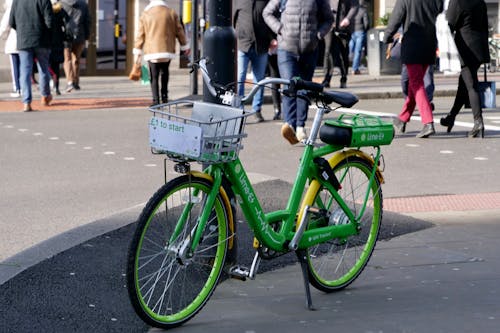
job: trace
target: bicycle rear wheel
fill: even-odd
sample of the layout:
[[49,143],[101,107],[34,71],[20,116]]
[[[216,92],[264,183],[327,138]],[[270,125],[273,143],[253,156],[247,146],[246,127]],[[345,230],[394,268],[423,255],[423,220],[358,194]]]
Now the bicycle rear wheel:
[[214,184],[205,179],[193,176],[181,176],[169,182],[159,189],[149,201],[139,218],[137,228],[128,253],[127,280],[128,293],[133,307],[142,320],[152,326],[166,329],[178,326],[192,318],[206,303],[217,286],[223,268],[228,246],[228,213],[221,197],[217,196],[199,244],[194,253],[184,250],[191,245],[190,240],[198,226],[198,220],[205,206],[207,195]]
[[[344,239],[334,239],[307,249],[307,257],[310,283],[316,288],[325,292],[331,292],[343,289],[355,280],[364,269],[375,247],[380,228],[382,216],[382,193],[379,181],[377,177],[369,184],[372,165],[362,158],[356,157],[347,157],[333,167],[334,172],[342,187],[338,192],[355,216],[359,216],[360,230],[358,234]],[[326,188],[319,186],[312,206],[325,209],[332,213],[339,213],[340,206],[333,198],[332,193]],[[368,189],[367,206],[361,217],[360,212]]]

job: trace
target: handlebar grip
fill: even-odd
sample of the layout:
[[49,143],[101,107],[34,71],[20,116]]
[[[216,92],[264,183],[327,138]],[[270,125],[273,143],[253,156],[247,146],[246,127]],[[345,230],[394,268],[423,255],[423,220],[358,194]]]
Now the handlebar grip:
[[291,85],[290,90],[298,91],[299,90],[306,90],[314,92],[323,92],[324,88],[325,87],[321,84],[310,81],[305,81],[298,77],[295,77],[290,80]]

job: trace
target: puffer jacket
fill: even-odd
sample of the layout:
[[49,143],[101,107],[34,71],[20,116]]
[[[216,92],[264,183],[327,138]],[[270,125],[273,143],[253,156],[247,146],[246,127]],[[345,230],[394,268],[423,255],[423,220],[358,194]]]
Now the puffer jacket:
[[266,23],[277,36],[278,48],[297,54],[311,52],[317,48],[319,40],[323,38],[332,29],[333,17],[330,5],[328,0],[287,0],[285,8],[280,14],[279,9],[281,0],[271,0],[264,9],[263,16]]
[[176,57],[175,51],[176,47],[176,39],[180,42],[182,52],[190,48],[177,13],[164,2],[166,1],[154,0],[146,7],[140,18],[139,22],[138,33],[134,43],[133,55],[140,55],[144,53],[144,60],[156,62],[167,61]]

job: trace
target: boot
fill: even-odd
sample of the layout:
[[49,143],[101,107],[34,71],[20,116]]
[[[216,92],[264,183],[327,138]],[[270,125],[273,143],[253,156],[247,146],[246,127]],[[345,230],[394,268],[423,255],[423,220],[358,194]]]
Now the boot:
[[446,116],[441,118],[440,120],[440,124],[445,127],[447,127],[447,132],[449,133],[453,127],[454,125],[456,115],[452,114],[453,113],[448,113]]
[[421,132],[416,135],[417,138],[426,138],[435,133],[434,124],[432,123],[427,123],[429,124],[425,124],[422,129]]
[[396,129],[401,133],[405,133],[406,127],[406,123],[400,120],[399,117],[397,117],[393,119],[393,124]]
[[281,118],[281,110],[279,108],[275,108],[274,113],[273,121],[274,120],[280,120]]
[[482,117],[479,118],[474,120],[474,125],[472,129],[468,134],[468,137],[472,137],[470,138],[476,137],[480,134],[481,134],[481,138],[484,138],[484,125]]
[[331,76],[330,74],[326,74],[324,79],[322,83],[322,84],[325,88],[329,88],[330,86]]

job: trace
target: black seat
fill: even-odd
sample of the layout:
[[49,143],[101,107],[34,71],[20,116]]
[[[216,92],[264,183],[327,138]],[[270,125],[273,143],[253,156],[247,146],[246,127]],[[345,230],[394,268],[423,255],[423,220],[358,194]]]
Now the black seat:
[[350,128],[335,126],[327,124],[323,124],[320,129],[319,136],[321,141],[328,144],[346,147],[350,146],[352,138],[352,132]]

